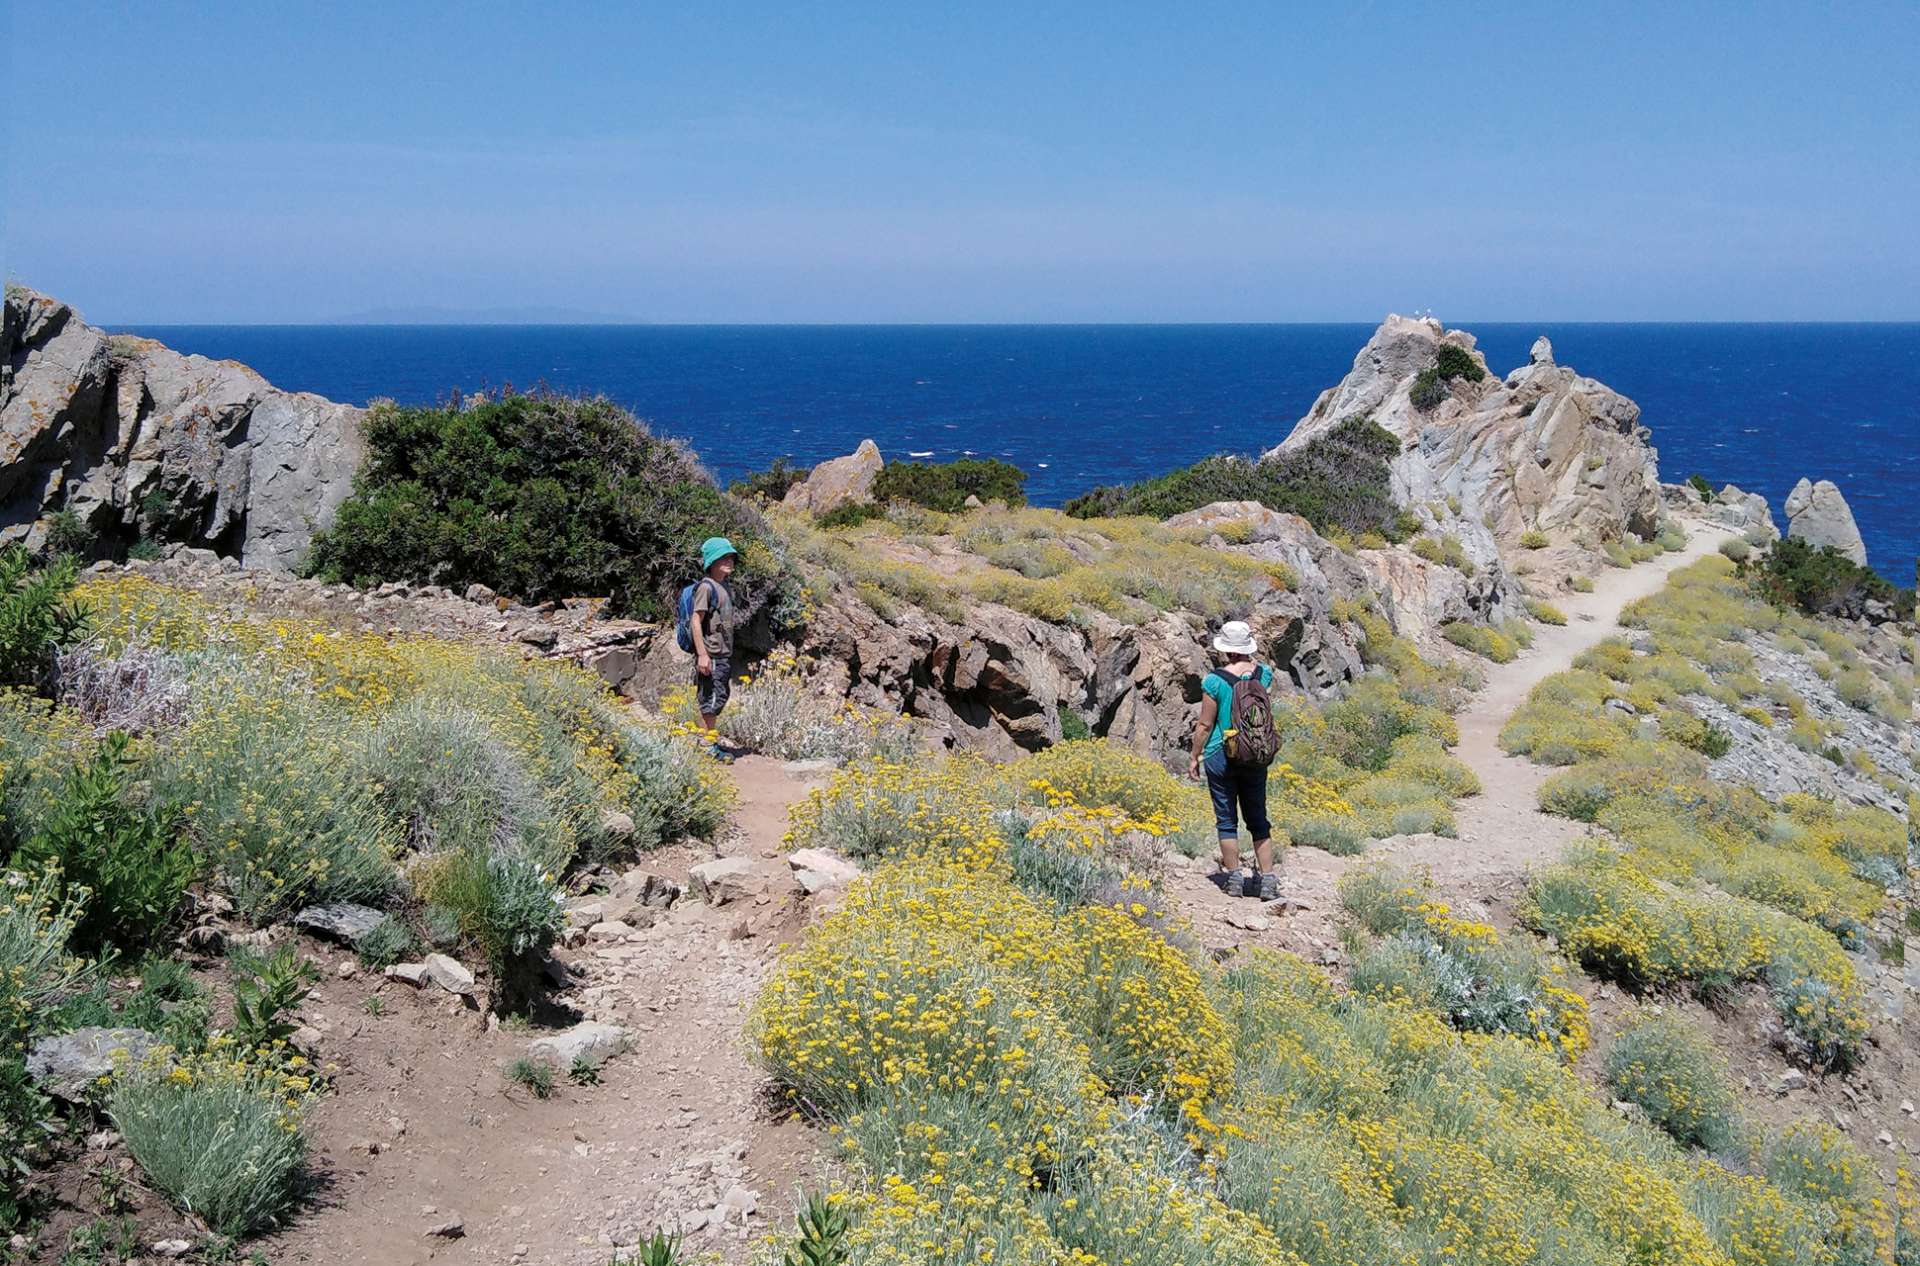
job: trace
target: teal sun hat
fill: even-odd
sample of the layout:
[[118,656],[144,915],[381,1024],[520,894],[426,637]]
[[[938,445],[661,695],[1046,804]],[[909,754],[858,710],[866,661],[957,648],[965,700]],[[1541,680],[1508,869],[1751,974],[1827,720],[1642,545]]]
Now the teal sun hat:
[[701,547],[702,571],[708,570],[719,560],[729,555],[738,556],[738,552],[728,538],[715,536],[707,539]]

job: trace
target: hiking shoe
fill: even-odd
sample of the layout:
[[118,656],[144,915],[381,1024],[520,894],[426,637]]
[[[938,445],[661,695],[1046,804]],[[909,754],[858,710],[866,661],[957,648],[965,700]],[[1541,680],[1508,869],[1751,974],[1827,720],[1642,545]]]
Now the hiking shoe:
[[1263,901],[1271,901],[1277,899],[1278,893],[1277,874],[1272,871],[1266,871],[1259,876],[1258,887],[1258,896]]
[[735,754],[716,743],[711,745],[708,751],[709,756],[718,762],[724,764],[733,764],[736,758]]

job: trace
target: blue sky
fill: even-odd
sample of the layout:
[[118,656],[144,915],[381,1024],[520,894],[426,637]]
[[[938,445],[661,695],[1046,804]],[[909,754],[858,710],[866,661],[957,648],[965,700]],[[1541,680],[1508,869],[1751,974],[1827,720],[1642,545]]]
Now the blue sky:
[[1915,90],[1920,4],[1326,5],[1101,2],[1085,5],[515,4],[11,3],[3,269],[109,323],[302,321],[388,307],[559,307],[661,321],[1372,321],[1388,310],[1431,310],[1450,320],[1920,319],[1920,93]]

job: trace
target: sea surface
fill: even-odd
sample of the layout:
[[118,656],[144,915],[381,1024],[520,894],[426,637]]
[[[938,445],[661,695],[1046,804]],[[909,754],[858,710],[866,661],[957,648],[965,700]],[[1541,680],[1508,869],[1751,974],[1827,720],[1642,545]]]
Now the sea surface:
[[[1027,469],[1032,500],[1055,505],[1093,485],[1141,479],[1222,451],[1252,454],[1283,439],[1321,390],[1338,382],[1373,329],[1363,324],[1129,326],[154,326],[130,328],[182,350],[247,363],[277,385],[359,404],[382,397],[415,404],[507,385],[606,393],[665,433],[688,439],[722,482],[786,456],[807,464],[846,453],[871,436],[888,459],[996,456]],[[1522,363],[1535,336],[1550,335],[1557,359],[1637,400],[1659,451],[1662,477],[1675,482],[1694,472],[1765,494],[1784,530],[1783,498],[1801,475],[1835,480],[1852,506],[1876,569],[1902,585],[1913,584],[1920,545],[1920,324],[1467,324],[1497,374]]]

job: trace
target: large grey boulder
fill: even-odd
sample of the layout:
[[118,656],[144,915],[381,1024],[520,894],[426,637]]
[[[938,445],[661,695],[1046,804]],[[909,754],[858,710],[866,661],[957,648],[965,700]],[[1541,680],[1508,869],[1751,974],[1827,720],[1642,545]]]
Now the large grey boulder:
[[380,925],[385,917],[381,911],[352,902],[330,902],[304,908],[293,916],[295,927],[347,945],[353,945]]
[[50,1095],[72,1102],[81,1101],[95,1081],[145,1057],[161,1040],[153,1034],[141,1029],[92,1026],[35,1041],[25,1061],[28,1074]]
[[1654,451],[1635,402],[1555,361],[1549,341],[1536,340],[1528,363],[1501,380],[1490,373],[1477,383],[1454,378],[1441,402],[1429,409],[1415,408],[1409,394],[1419,372],[1433,365],[1443,344],[1458,348],[1486,367],[1472,335],[1429,319],[1389,315],[1357,355],[1347,376],[1322,395],[1271,455],[1302,446],[1352,416],[1367,416],[1402,440],[1403,448],[1390,464],[1393,496],[1404,507],[1457,506],[1443,526],[1484,567],[1487,543],[1511,555],[1529,530],[1543,531],[1557,539],[1614,540],[1629,531],[1650,537],[1660,524],[1662,499]]
[[1830,546],[1860,566],[1865,566],[1867,561],[1865,545],[1849,506],[1837,486],[1828,480],[1814,482],[1802,477],[1788,495],[1784,508],[1789,521],[1788,538],[1803,540],[1814,546]]
[[1713,521],[1771,541],[1779,539],[1779,532],[1765,498],[1759,494],[1746,492],[1729,483],[1722,488],[1706,508],[1707,517]]
[[808,477],[788,490],[782,503],[786,507],[816,514],[822,514],[848,504],[862,504],[872,500],[872,487],[884,464],[880,451],[872,439],[864,439],[852,454],[824,462],[815,467]]
[[244,364],[181,354],[149,339],[104,334],[56,299],[10,286],[0,312],[0,541],[42,545],[53,513],[68,509],[101,537],[126,542],[141,536],[212,549],[258,568],[288,572],[301,560],[316,529],[327,524],[348,493],[364,452],[361,410],[308,394],[279,391]]

